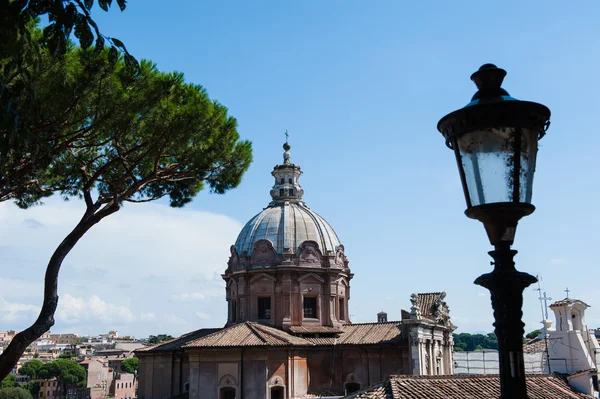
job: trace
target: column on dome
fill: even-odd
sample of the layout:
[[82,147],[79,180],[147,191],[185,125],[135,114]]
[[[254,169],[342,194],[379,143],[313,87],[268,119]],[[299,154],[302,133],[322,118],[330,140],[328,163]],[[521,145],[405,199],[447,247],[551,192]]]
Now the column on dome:
[[239,307],[238,311],[239,321],[242,322],[248,320],[249,311],[248,300],[247,301],[248,295],[248,288],[246,279],[246,275],[241,275],[238,280],[238,301],[239,299],[238,307]]
[[282,327],[287,330],[292,324],[292,283],[291,272],[284,272],[281,279],[282,283]]
[[326,296],[328,299],[328,318],[327,323],[328,325],[336,327],[341,325],[338,319],[339,311],[337,315],[335,310],[339,307],[336,304],[338,297],[338,292],[337,275],[330,275],[328,284],[326,286]]

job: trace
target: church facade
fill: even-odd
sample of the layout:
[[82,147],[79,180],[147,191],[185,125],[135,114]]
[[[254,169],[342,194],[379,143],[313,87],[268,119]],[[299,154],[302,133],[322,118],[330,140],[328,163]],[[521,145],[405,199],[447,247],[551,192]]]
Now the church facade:
[[444,293],[412,294],[410,312],[403,311],[400,321],[388,321],[385,313],[379,313],[375,323],[351,323],[349,318],[350,284],[353,277],[343,245],[329,223],[301,201],[305,192],[299,182],[302,170],[290,160],[290,145],[285,142],[283,163],[276,166],[272,173],[275,183],[270,193],[273,201],[246,224],[230,249],[231,254],[224,275],[228,307],[227,322],[224,328],[198,330],[173,340],[136,351],[140,360],[138,398],[143,399],[163,399],[183,395],[191,399],[298,398],[314,395],[339,396],[360,390],[382,381],[391,374],[432,375],[452,374],[453,329]]

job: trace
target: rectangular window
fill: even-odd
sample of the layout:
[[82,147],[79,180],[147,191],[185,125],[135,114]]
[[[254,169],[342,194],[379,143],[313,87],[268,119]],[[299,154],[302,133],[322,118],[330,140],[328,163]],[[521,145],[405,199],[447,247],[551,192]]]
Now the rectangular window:
[[281,189],[279,191],[279,196],[284,196],[284,191],[285,190]]
[[315,297],[304,297],[303,304],[303,312],[304,318],[317,318],[317,298]]
[[232,303],[232,321],[237,321],[237,303],[238,302],[234,301]]
[[259,298],[258,299],[258,319],[266,320],[271,319],[271,298],[269,297],[261,297]]
[[339,298],[339,320],[343,320],[345,319],[344,310],[344,300],[343,298]]

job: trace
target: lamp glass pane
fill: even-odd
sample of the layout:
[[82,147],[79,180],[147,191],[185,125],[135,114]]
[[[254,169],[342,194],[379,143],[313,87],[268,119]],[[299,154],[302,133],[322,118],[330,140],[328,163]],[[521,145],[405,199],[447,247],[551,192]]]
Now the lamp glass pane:
[[521,150],[520,185],[520,202],[531,203],[532,199],[533,179],[535,170],[538,147],[538,133],[536,130],[522,129],[521,138]]
[[[531,202],[533,177],[537,150],[537,132],[525,129],[518,130],[512,127],[506,128],[491,128],[478,130],[464,134],[457,139],[459,153],[465,177],[465,181],[472,206],[502,202]],[[519,181],[516,188],[515,174],[514,172],[519,163],[515,163],[515,146],[519,146],[520,151]],[[521,131],[520,138],[515,139],[516,131]]]

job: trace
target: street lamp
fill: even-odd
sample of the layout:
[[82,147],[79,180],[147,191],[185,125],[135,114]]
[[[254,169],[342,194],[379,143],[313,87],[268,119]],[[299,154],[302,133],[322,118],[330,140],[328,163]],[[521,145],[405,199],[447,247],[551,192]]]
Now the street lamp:
[[537,281],[534,276],[515,270],[513,258],[517,251],[511,249],[519,219],[534,212],[535,208],[531,203],[533,179],[539,140],[544,136],[549,125],[550,110],[542,104],[518,100],[512,97],[501,87],[506,71],[491,64],[485,64],[470,77],[479,88],[468,105],[443,117],[438,123],[438,129],[446,139],[446,145],[454,151],[467,205],[466,215],[483,223],[491,244],[496,248],[488,253],[494,259],[492,272],[482,275],[474,282],[490,290],[495,321],[494,325],[498,341],[500,367],[501,399],[527,399],[523,357],[522,293],[526,287]]

